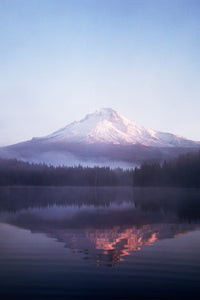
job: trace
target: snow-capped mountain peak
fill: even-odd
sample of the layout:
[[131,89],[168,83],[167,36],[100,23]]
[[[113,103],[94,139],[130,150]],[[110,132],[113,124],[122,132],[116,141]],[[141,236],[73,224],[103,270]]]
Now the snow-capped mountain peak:
[[72,166],[80,164],[86,166],[100,166],[121,167],[125,168],[129,167],[133,167],[140,164],[145,161],[152,161],[161,162],[176,157],[182,153],[186,153],[200,149],[200,143],[169,133],[165,133],[149,129],[139,125],[129,120],[111,108],[102,108],[88,115],[79,121],[75,121],[61,129],[53,133],[43,137],[37,138],[14,145],[0,148],[0,158],[12,158],[37,163],[45,163],[53,165],[65,165]]
[[128,120],[112,108],[101,108],[93,113],[89,114],[84,118],[79,121],[75,121],[54,133],[42,138],[44,140],[50,142],[63,142],[91,144],[93,143],[116,144],[124,145],[131,144],[141,144],[145,146],[162,147],[194,147],[196,142],[191,141],[179,136],[173,134],[161,132],[149,129]]

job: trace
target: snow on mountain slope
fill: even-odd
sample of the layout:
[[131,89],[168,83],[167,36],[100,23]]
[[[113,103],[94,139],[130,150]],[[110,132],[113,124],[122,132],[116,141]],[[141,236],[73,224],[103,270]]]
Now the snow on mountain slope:
[[199,146],[200,144],[182,137],[169,133],[165,133],[145,128],[127,119],[111,108],[102,108],[92,114],[88,114],[85,118],[79,121],[76,121],[57,131],[51,134],[41,138],[33,138],[33,140],[51,142],[63,142],[78,143],[91,144],[95,143],[112,144],[128,145],[140,144],[145,146],[158,147],[192,147]]
[[182,137],[169,133],[165,133],[145,128],[125,118],[111,108],[104,108],[96,111],[95,113],[87,115],[83,120],[76,121],[57,131],[44,137],[37,138],[17,144],[4,147],[0,147],[0,158],[14,158],[25,161],[37,163],[45,163],[55,165],[66,165],[71,166],[80,164],[86,166],[95,166],[93,165],[116,167],[132,167],[140,164],[146,161],[153,161],[160,162],[174,158],[181,154],[195,151],[200,149],[200,143],[186,139]]

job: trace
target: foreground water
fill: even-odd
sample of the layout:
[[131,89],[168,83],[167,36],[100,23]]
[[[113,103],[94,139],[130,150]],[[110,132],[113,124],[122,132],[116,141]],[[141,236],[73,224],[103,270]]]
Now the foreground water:
[[142,189],[120,188],[66,188],[0,188],[0,299],[200,299],[200,191],[192,189],[181,189],[149,188]]

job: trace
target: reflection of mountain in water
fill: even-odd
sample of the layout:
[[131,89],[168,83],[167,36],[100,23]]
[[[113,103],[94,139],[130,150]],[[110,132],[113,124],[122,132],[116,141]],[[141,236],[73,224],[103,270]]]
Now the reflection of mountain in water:
[[23,214],[17,217],[7,216],[5,221],[8,223],[22,228],[31,230],[32,233],[40,232],[45,234],[49,237],[54,239],[64,244],[66,248],[72,249],[74,253],[81,253],[84,259],[91,259],[96,261],[98,265],[102,264],[106,264],[109,266],[113,266],[116,262],[123,261],[125,256],[129,255],[134,251],[142,250],[143,246],[149,246],[154,244],[157,240],[169,238],[173,238],[180,234],[183,234],[189,231],[195,230],[199,226],[198,224],[180,223],[155,223],[138,226],[116,226],[112,227],[100,226],[103,224],[99,224],[99,228],[94,227],[85,228],[81,228],[81,221],[78,228],[68,228],[68,226],[64,226],[63,220],[58,226],[59,221],[47,220],[44,212],[44,220],[38,219],[34,217],[31,222],[28,221],[30,213],[27,216]]
[[66,248],[73,249],[74,253],[82,253],[85,259],[93,259],[99,264],[107,262],[112,266],[115,262],[123,261],[125,256],[130,255],[134,251],[138,251],[142,250],[143,246],[149,246],[154,244],[157,240],[169,238],[174,238],[179,235],[196,229],[199,225],[185,224],[148,224],[138,228],[135,226],[127,228],[116,227],[107,229],[101,229],[69,230],[56,230],[52,229],[48,231],[47,235],[57,239],[57,241],[64,243]]
[[0,191],[0,221],[36,232],[44,233],[62,243],[68,248],[73,249],[74,253],[82,253],[82,258],[95,260],[99,264],[105,263],[112,266],[116,262],[124,260],[125,257],[134,251],[142,250],[144,246],[149,246],[154,244],[157,240],[169,238],[173,238],[180,234],[194,230],[199,227],[200,213],[199,197],[200,193],[198,190],[159,189],[108,189],[101,188],[97,189],[68,189],[32,189],[17,189],[11,190],[5,189]]
[[123,257],[129,255],[131,251],[136,251],[141,250],[141,246],[148,245],[152,245],[157,239],[156,235],[158,234],[157,230],[153,233],[151,227],[147,225],[139,229],[135,227],[122,229],[119,227],[115,227],[111,229],[98,229],[94,230],[90,229],[78,233],[69,231],[61,233],[62,232],[55,232],[51,234],[60,241],[65,243],[66,247],[73,248],[74,252],[82,252],[85,254],[85,258],[90,258],[95,259],[97,263],[108,262],[112,263],[114,262],[123,261]]

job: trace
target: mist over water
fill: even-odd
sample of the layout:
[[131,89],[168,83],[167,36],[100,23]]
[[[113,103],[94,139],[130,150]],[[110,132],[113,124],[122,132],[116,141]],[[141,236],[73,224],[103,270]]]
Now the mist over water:
[[92,299],[96,298],[103,299],[159,299],[197,299],[200,292],[199,279],[200,260],[199,256],[200,244],[200,193],[199,189],[142,188],[112,187],[100,188],[81,187],[45,188],[19,188],[0,188],[0,295],[5,299],[11,299],[17,296],[24,299],[67,299]]

